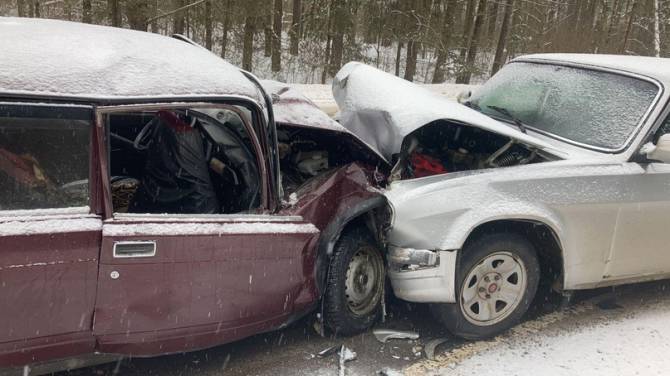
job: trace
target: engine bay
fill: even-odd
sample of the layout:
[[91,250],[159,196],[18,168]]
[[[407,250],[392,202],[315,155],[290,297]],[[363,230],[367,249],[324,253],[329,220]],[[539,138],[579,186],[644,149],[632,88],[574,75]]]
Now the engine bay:
[[378,159],[371,156],[369,151],[349,134],[281,124],[277,124],[278,132],[278,147],[283,190],[287,197],[309,181],[337,168],[357,161],[374,165],[377,164]]
[[503,136],[484,130],[443,120],[438,120],[418,129],[406,137],[403,143],[401,152],[395,158],[395,166],[392,172],[391,180],[397,180],[417,178],[447,173],[522,165],[546,161],[547,157],[522,144]]

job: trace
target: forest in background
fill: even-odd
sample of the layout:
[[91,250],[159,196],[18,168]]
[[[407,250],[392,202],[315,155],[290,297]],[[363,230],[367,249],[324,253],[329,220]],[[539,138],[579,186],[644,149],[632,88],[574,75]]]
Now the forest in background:
[[231,62],[262,77],[297,83],[327,83],[345,62],[355,60],[367,63],[411,81],[426,83],[454,82],[459,83],[482,82],[507,61],[522,54],[548,52],[605,53],[655,56],[667,56],[670,51],[670,0],[42,0],[0,0],[0,15],[60,19],[143,30],[167,35],[183,34]]

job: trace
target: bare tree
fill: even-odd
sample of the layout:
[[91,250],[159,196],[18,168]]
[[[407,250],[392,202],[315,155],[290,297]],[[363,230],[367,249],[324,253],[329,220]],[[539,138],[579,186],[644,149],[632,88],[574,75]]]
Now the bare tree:
[[281,69],[281,41],[282,33],[283,11],[283,0],[274,0],[273,24],[272,47],[271,68],[273,72],[279,72]]
[[493,75],[501,68],[504,63],[504,52],[506,45],[507,37],[514,4],[514,0],[506,0],[503,18],[500,32],[496,48],[493,64],[491,71],[491,75]]
[[453,28],[453,16],[455,8],[455,0],[447,0],[442,15],[442,21],[441,19],[442,26],[440,43],[438,47],[437,58],[435,65],[434,75],[433,73],[432,83],[440,83],[445,81],[446,77],[446,70],[445,65],[447,60],[450,44],[450,39]]
[[83,0],[82,3],[82,22],[87,23],[92,23],[92,11],[91,0]]
[[211,0],[206,0],[204,6],[205,4],[204,24],[205,22],[205,45],[207,49],[211,51],[213,47],[213,37],[212,30],[213,26],[212,13],[212,7]]
[[459,77],[456,82],[459,83],[469,83],[472,75],[472,69],[475,63],[475,61],[479,39],[484,19],[487,0],[479,0],[478,10],[475,19],[473,32],[468,45],[466,64],[466,68]]
[[302,5],[301,0],[293,0],[292,19],[292,23],[290,31],[290,53],[297,56],[299,53],[299,43],[301,34],[302,24]]

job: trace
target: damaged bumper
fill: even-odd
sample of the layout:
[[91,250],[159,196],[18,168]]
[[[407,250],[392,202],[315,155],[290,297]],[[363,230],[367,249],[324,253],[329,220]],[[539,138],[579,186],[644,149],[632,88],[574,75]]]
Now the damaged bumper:
[[455,278],[457,251],[435,251],[389,246],[387,255],[389,265],[388,273],[395,295],[404,300],[420,303],[455,303]]

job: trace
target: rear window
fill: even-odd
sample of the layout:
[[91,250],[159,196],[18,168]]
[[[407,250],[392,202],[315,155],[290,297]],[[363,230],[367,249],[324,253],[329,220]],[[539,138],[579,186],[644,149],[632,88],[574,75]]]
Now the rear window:
[[0,210],[16,210],[58,208],[87,206],[89,194],[88,180],[89,174],[89,150],[92,113],[87,109],[72,107],[21,106],[11,105],[0,105]]

